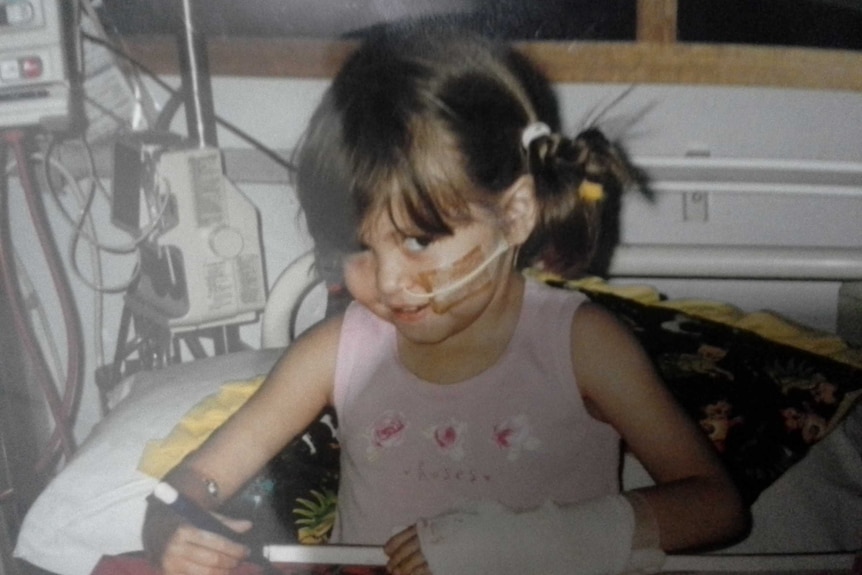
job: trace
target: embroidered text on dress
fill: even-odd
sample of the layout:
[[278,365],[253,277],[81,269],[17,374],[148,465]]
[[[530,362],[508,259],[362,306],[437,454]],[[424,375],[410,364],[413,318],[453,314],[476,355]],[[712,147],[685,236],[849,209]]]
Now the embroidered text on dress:
[[479,483],[489,483],[493,480],[489,474],[481,472],[471,467],[451,466],[446,465],[440,466],[430,465],[423,461],[419,461],[415,466],[405,467],[402,471],[405,477],[414,478],[420,482],[427,481],[450,482]]

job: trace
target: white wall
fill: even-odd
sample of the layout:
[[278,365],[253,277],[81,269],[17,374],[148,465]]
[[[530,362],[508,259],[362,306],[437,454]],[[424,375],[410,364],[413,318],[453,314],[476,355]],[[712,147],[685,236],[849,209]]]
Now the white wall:
[[[706,221],[685,219],[685,197],[679,193],[658,193],[652,202],[638,196],[629,196],[623,206],[621,243],[661,245],[706,245],[862,248],[862,147],[862,97],[857,93],[775,89],[663,86],[638,86],[603,116],[605,131],[623,141],[633,158],[683,158],[689,155],[767,165],[774,161],[819,167],[837,162],[853,164],[855,182],[827,196],[821,188],[808,193],[737,193],[717,190],[709,193]],[[686,280],[647,278],[626,278],[622,283],[649,283],[672,297],[692,297],[731,302],[746,311],[770,309],[804,324],[830,331],[835,330],[839,281],[792,282],[779,280],[750,282],[733,279]],[[563,109],[569,126],[578,127],[630,87],[587,86],[562,86]]]
[[[708,154],[713,158],[787,159],[862,162],[862,97],[857,93],[835,93],[793,90],[654,86],[639,86],[602,115],[601,124],[611,136],[623,140],[633,157],[684,157],[687,153]],[[711,195],[707,222],[683,221],[681,196],[670,194],[651,203],[632,198],[625,204],[623,240],[627,242],[738,243],[772,245],[841,245],[862,248],[862,227],[856,224],[862,214],[862,194],[842,199],[800,197],[776,201],[766,195],[753,198]],[[236,78],[214,78],[213,85],[216,112],[272,148],[284,151],[292,149],[327,83],[323,81]],[[812,282],[800,287],[782,282],[771,282],[762,289],[740,282],[702,281],[687,283],[650,281],[675,297],[706,297],[733,302],[746,309],[777,308],[803,321],[827,328],[834,327],[838,283]],[[258,183],[236,182],[260,210],[269,284],[291,260],[310,248],[310,242],[298,218],[296,197],[283,182],[264,183],[269,177],[243,177]],[[81,282],[71,278],[84,325],[87,354],[86,381],[76,435],[82,439],[99,418],[98,398],[93,380],[94,362],[93,295]],[[565,85],[560,87],[565,123],[574,130],[592,118],[628,86]],[[62,330],[50,287],[29,229],[20,194],[13,180],[12,199],[13,235],[22,259],[33,274],[52,317],[56,319],[55,333]],[[101,330],[109,358],[113,352],[122,300],[118,295],[107,296]],[[130,276],[130,262],[108,262],[106,284],[121,283]],[[67,252],[70,230],[52,208],[52,219],[61,251]],[[250,147],[225,130],[219,130],[219,145],[229,151]],[[242,328],[243,339],[256,346],[259,326],[255,324]],[[103,218],[100,225],[107,238],[122,239]],[[185,122],[181,115],[175,119],[175,130],[184,131]],[[165,100],[157,87],[152,89],[158,100]],[[59,347],[66,348],[61,334]]]

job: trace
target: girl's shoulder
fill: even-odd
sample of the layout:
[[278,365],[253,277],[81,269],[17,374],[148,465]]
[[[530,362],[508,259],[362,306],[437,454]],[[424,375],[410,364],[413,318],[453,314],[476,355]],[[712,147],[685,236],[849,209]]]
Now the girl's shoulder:
[[542,323],[546,322],[548,326],[552,324],[559,324],[561,329],[568,335],[574,327],[574,320],[581,308],[592,306],[588,297],[580,291],[549,285],[540,281],[528,278],[525,286],[523,300],[522,320]]
[[576,331],[589,333],[592,338],[599,334],[594,333],[606,329],[627,331],[626,327],[613,314],[600,304],[594,302],[584,293],[579,290],[552,285],[528,276],[526,282],[524,301],[527,308],[531,307],[569,308],[571,315],[559,310],[560,317],[570,317],[573,336]]
[[287,360],[305,370],[319,371],[332,370],[340,341],[344,320],[343,315],[338,315],[322,320],[304,332],[292,342],[285,350],[282,361]]
[[538,279],[532,278],[528,276],[525,282],[524,300],[529,304],[544,303],[571,306],[576,309],[581,305],[589,302],[589,298],[582,292],[576,290],[550,285]]
[[572,333],[573,345],[582,344],[594,349],[600,346],[604,351],[603,355],[609,355],[614,356],[620,353],[632,352],[639,352],[642,347],[629,326],[615,314],[604,306],[591,300],[585,295],[572,319]]
[[[549,285],[539,281],[528,278],[525,287],[518,329],[525,338],[548,349],[558,349],[558,353],[564,353],[568,356],[570,342],[574,334],[575,319],[583,307],[591,305],[588,298],[581,292]],[[551,342],[558,342],[561,347],[548,348]]]
[[635,385],[639,382],[650,383],[656,378],[651,361],[638,340],[628,326],[600,304],[588,301],[581,304],[572,318],[571,329],[571,350],[573,363],[576,367],[576,375],[586,395],[591,395],[592,390],[597,388],[606,388],[610,382],[624,386]]

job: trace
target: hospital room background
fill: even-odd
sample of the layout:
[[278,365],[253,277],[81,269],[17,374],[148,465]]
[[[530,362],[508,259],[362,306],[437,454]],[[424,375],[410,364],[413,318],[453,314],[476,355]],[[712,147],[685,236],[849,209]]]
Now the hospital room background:
[[[507,1],[505,9],[470,0],[355,2],[256,2],[257,20],[223,5],[190,24],[182,18],[186,2],[89,2],[60,10],[49,0],[2,0],[8,23],[0,26],[0,119],[4,137],[3,270],[16,282],[3,284],[2,380],[5,425],[0,433],[0,505],[3,511],[2,550],[7,558],[30,501],[12,446],[56,447],[47,475],[59,474],[117,401],[125,374],[261,346],[261,319],[267,296],[285,269],[312,248],[289,177],[290,155],[332,74],[361,29],[408,17],[448,14],[486,27],[493,23],[535,56],[556,85],[566,132],[596,124],[622,145],[647,178],[647,194],[634,189],[625,195],[620,210],[619,238],[605,280],[616,286],[649,285],[665,298],[723,302],[743,314],[766,311],[820,333],[837,334],[851,349],[862,344],[862,32],[862,11],[851,2],[797,0],[777,38],[760,40],[756,23],[741,31],[742,17],[783,25],[770,2],[727,3],[662,0],[614,1],[597,10],[584,1],[568,3],[572,23],[541,27],[534,12]],[[42,31],[57,17],[65,30],[62,48],[85,63],[78,78],[74,70],[29,82],[26,66],[38,60],[46,77],[57,64]],[[328,293],[317,284],[300,309],[298,323],[309,324],[322,314]],[[799,38],[804,19],[819,22],[820,36]],[[9,429],[10,416],[31,426],[24,438]],[[248,39],[270,14],[284,19]],[[563,2],[547,2],[546,22],[554,19]],[[55,388],[47,408],[40,378]],[[223,194],[213,201],[198,185],[213,186]],[[209,200],[215,203],[207,223],[199,205]],[[172,93],[183,86],[192,93],[185,100]],[[28,61],[27,41],[41,58]],[[41,22],[29,28],[27,12]],[[42,99],[48,112],[30,106]],[[86,128],[74,120],[85,112]]]

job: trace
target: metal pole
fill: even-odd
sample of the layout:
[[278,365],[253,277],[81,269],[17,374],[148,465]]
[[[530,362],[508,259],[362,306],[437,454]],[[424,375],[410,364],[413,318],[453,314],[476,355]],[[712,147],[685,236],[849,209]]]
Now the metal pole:
[[189,136],[196,141],[199,147],[217,146],[215,119],[212,92],[209,74],[205,38],[196,30],[192,0],[182,0],[183,16],[183,28],[180,36],[179,57],[184,89],[187,124]]

